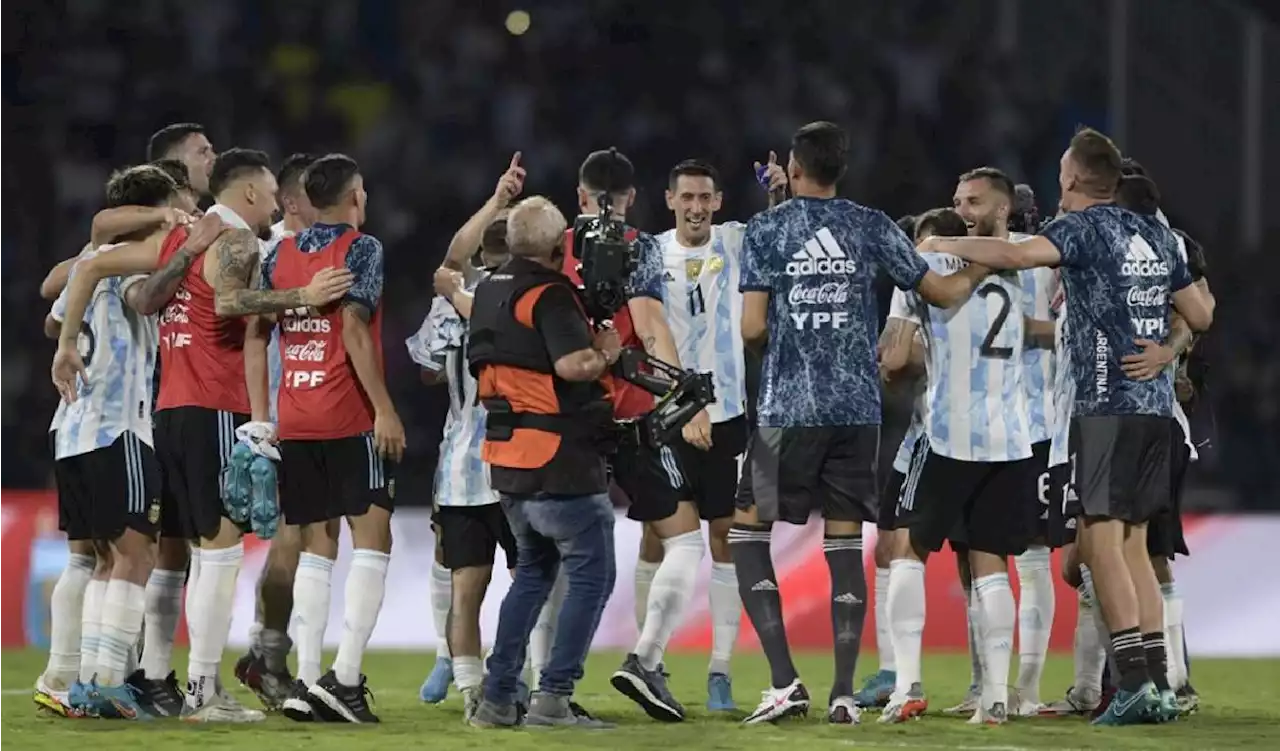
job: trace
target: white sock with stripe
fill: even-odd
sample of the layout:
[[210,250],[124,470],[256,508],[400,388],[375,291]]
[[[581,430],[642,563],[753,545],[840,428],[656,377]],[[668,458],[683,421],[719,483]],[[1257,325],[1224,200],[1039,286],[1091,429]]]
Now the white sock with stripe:
[[294,583],[294,610],[295,642],[298,664],[297,678],[310,687],[320,678],[323,642],[330,610],[333,560],[304,551],[300,556]]
[[104,604],[108,583],[108,579],[92,579],[86,587],[83,606],[80,657],[80,671],[79,680],[84,683],[91,681],[96,673]]
[[121,579],[111,579],[106,588],[104,595],[97,661],[98,684],[105,686],[120,686],[128,674],[130,654],[134,649],[142,630],[146,604],[146,592],[143,586]]
[[359,685],[363,655],[376,624],[384,600],[386,577],[389,564],[389,554],[369,549],[356,549],[353,554],[351,566],[346,583],[344,609],[344,627],[333,668],[337,680],[344,686]]
[[46,685],[53,690],[65,692],[78,677],[81,661],[81,646],[85,597],[95,564],[95,557],[91,555],[70,554],[67,564],[52,591],[50,603],[50,651],[47,666],[43,676]]

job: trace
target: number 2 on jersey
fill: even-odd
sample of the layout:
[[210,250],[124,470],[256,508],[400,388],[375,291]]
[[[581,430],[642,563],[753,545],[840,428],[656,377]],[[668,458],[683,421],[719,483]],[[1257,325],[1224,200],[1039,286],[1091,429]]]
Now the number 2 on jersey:
[[700,284],[695,284],[691,289],[689,293],[689,310],[691,316],[697,316],[705,312],[705,302]]
[[993,295],[1000,297],[1001,307],[980,346],[979,352],[980,356],[1001,359],[1008,359],[1013,356],[1013,347],[997,347],[993,344],[1006,322],[1011,308],[1012,302],[1008,292],[1000,286],[994,283],[989,283],[977,289],[977,293],[985,299]]

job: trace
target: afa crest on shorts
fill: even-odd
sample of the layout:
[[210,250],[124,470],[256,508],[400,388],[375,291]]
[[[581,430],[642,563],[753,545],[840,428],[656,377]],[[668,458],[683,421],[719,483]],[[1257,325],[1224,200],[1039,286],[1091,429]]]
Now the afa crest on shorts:
[[154,525],[158,523],[161,515],[161,508],[159,498],[152,498],[148,507],[147,518],[149,523]]

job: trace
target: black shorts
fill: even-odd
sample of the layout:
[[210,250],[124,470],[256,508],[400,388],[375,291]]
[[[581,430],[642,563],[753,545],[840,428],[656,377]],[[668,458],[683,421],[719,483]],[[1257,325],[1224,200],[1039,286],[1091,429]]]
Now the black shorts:
[[131,432],[125,431],[110,446],[55,461],[55,474],[59,498],[59,528],[66,532],[69,540],[87,540],[108,541],[118,539],[127,528],[154,538],[158,532],[160,517],[160,474],[154,451]]
[[610,458],[609,463],[612,481],[627,497],[629,504],[627,516],[634,521],[647,522],[662,520],[674,514],[682,500],[692,500],[692,493],[687,487],[679,456],[672,446],[653,447],[641,434],[639,422],[624,427],[620,435],[617,451]]
[[1028,477],[1030,484],[1028,491],[1036,498],[1040,509],[1036,541],[1052,549],[1057,549],[1074,540],[1075,515],[1067,516],[1064,501],[1064,490],[1055,472],[1049,466],[1049,456],[1052,442],[1047,440],[1032,445],[1033,454],[1031,472]]
[[395,489],[394,465],[381,457],[375,448],[372,433],[342,438],[318,440],[280,440],[279,497],[281,511],[287,524],[296,525],[310,524],[363,515],[374,505],[393,512]]
[[[178,536],[190,539],[210,539],[216,536],[226,513],[221,493],[222,477],[236,442],[235,429],[250,420],[247,415],[191,406],[184,406],[157,411],[154,415],[155,439],[161,474],[161,491],[162,533],[166,536]],[[241,529],[248,530],[247,522]]]
[[751,435],[736,504],[741,510],[756,506],[759,522],[783,521],[794,524],[806,524],[811,514],[819,510],[825,519],[833,521],[876,521],[879,508],[876,479],[879,445],[879,426],[801,427],[762,427]]
[[493,503],[479,506],[440,506],[433,509],[432,518],[439,532],[443,566],[451,571],[471,567],[490,567],[494,565],[496,549],[500,547],[504,553],[508,569],[514,569],[517,562],[517,552],[516,543],[501,504]]
[[745,452],[747,440],[747,421],[744,416],[713,424],[711,430],[712,446],[705,452],[678,438],[673,444],[687,487],[697,505],[700,517],[705,520],[711,520],[732,517],[734,512],[734,500],[740,475],[740,458]]
[[1171,420],[1172,428],[1170,507],[1149,519],[1147,534],[1148,555],[1164,557],[1172,561],[1177,555],[1186,556],[1190,554],[1185,538],[1181,515],[1181,504],[1186,474],[1190,464],[1190,449],[1186,444],[1182,429],[1175,420]]
[[1156,514],[1169,507],[1171,494],[1171,418],[1145,415],[1073,417],[1070,437],[1071,453],[1075,458],[1075,489],[1081,503],[1083,516],[1093,519],[1115,519],[1135,524],[1149,521]]
[[1047,536],[1046,544],[1054,549],[1075,543],[1077,535],[1078,518],[1081,514],[1081,508],[1078,496],[1074,488],[1074,480],[1071,473],[1071,461],[1049,468],[1051,512],[1051,521],[1056,513],[1062,522],[1050,521],[1045,531]]
[[[904,502],[904,492],[910,497],[914,498],[915,484],[906,484],[907,474],[892,468],[879,499],[879,509],[877,523],[878,530],[891,531],[898,528],[898,517],[900,505]],[[912,447],[908,472],[910,472],[910,465],[922,461],[928,452],[928,440],[922,433]],[[907,506],[912,505],[908,499]]]
[[1033,458],[1004,462],[981,462],[963,461],[940,455],[930,449],[921,462],[913,462],[914,477],[908,476],[907,482],[916,484],[914,496],[908,499],[904,496],[898,519],[899,527],[909,527],[913,546],[936,553],[948,539],[954,547],[1005,556],[1021,554],[1036,536],[1040,505],[1028,491],[1034,471]]

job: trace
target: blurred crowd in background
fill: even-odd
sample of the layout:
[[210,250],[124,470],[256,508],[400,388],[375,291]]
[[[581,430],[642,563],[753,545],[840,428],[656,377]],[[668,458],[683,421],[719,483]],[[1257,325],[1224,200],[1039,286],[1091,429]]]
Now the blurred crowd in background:
[[[572,216],[577,164],[591,150],[615,145],[634,160],[642,183],[633,223],[655,232],[673,225],[662,195],[668,168],[688,156],[708,159],[722,171],[726,199],[720,219],[746,219],[765,205],[751,168],[775,149],[783,160],[794,128],[812,119],[832,119],[849,130],[854,147],[842,194],[899,216],[950,203],[956,174],[988,163],[1037,188],[1043,215],[1055,212],[1058,157],[1077,122],[1107,129],[1105,82],[1063,66],[1032,78],[992,36],[1001,2],[904,1],[856,3],[816,0],[794,5],[737,0],[679,3],[610,0],[510,3],[372,0],[229,0],[209,4],[162,0],[47,2],[23,0],[5,6],[3,286],[3,487],[46,487],[51,473],[46,429],[57,400],[48,375],[52,346],[41,338],[39,281],[53,264],[79,251],[112,169],[142,161],[148,135],[171,121],[202,122],[218,151],[235,145],[264,149],[278,162],[293,152],[345,151],[361,163],[369,196],[368,229],[387,247],[384,336],[389,382],[409,435],[402,499],[426,503],[447,396],[423,388],[401,342],[416,329],[431,304],[431,275],[454,231],[489,194],[513,151],[523,151],[528,194],[547,194]],[[1261,281],[1280,271],[1276,256],[1211,236],[1222,224],[1185,199],[1165,210],[1205,245],[1220,312],[1209,342],[1217,423],[1213,449],[1195,470],[1190,504],[1211,508],[1280,508],[1273,460],[1280,456],[1280,357],[1270,322],[1277,295]],[[907,407],[896,393],[887,405],[886,444],[901,434]],[[503,26],[510,9],[528,8],[533,26],[519,37]]]

